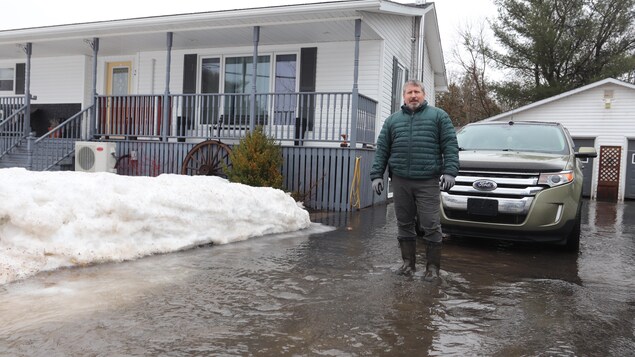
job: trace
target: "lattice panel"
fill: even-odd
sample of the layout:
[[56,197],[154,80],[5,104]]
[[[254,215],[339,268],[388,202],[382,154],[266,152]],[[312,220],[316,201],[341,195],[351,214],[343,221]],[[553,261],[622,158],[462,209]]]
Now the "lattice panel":
[[618,182],[620,172],[619,168],[621,152],[621,147],[617,146],[602,146],[600,152],[600,162],[599,181],[612,182]]

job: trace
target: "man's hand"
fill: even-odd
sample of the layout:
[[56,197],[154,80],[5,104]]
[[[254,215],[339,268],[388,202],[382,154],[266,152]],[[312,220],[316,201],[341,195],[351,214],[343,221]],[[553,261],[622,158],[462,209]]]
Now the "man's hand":
[[448,174],[443,174],[440,178],[439,186],[442,191],[448,191],[454,186],[455,182],[455,178],[452,176]]
[[372,181],[372,187],[376,194],[379,195],[380,195],[384,188],[384,183],[382,178],[377,178]]

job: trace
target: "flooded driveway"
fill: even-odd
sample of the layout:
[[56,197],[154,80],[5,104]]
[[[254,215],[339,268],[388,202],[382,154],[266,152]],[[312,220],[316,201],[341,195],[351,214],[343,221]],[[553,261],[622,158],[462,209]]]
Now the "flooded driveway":
[[[314,215],[313,219],[338,227],[329,233],[315,227],[305,232],[265,237],[221,246],[210,246],[123,263],[96,265],[47,273],[16,283],[0,286],[0,356],[452,356],[632,356],[635,348],[635,202],[613,203],[586,201],[583,213],[581,248],[579,254],[563,253],[549,247],[448,238],[444,246],[442,266],[443,285],[432,285],[420,281],[424,263],[420,259],[418,276],[406,279],[391,272],[400,265],[393,206],[382,206],[351,213]],[[425,246],[418,245],[418,258],[425,257]]]

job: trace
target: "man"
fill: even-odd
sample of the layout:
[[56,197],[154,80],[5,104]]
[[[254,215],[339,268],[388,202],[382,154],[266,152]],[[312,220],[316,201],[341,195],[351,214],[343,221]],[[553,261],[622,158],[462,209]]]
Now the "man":
[[442,237],[440,221],[440,189],[448,191],[453,185],[459,169],[458,148],[455,129],[447,113],[438,108],[428,105],[422,83],[416,80],[410,80],[405,83],[403,93],[404,104],[399,111],[392,114],[385,121],[378,138],[375,157],[370,176],[374,190],[379,196],[384,188],[384,173],[387,167],[392,180],[393,198],[398,228],[397,238],[400,246],[403,264],[398,270],[398,274],[411,275],[416,271],[416,246],[415,215],[418,220],[427,243],[425,281],[432,281],[438,278],[441,257]]

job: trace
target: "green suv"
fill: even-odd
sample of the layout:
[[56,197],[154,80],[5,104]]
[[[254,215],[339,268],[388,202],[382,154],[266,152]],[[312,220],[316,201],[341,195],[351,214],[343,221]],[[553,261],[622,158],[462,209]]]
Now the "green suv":
[[469,124],[457,132],[460,158],[460,171],[454,187],[447,192],[441,192],[441,222],[444,233],[452,235],[532,242],[549,242],[564,246],[568,250],[577,251],[579,247],[583,178],[580,158],[596,157],[596,150],[591,147],[574,152],[573,142],[567,130],[559,123],[539,122],[513,122],[481,122]]

